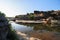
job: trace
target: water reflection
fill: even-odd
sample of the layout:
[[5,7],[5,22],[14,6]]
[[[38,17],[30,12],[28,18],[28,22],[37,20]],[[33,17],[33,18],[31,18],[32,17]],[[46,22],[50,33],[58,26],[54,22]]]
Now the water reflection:
[[23,25],[29,27],[33,27],[33,30],[37,31],[40,30],[51,31],[56,32],[60,32],[60,25],[56,24],[53,25],[53,26],[49,24],[45,25],[43,24],[26,24],[20,23],[18,24]]
[[16,30],[17,31],[24,32],[28,32],[33,31],[33,28],[29,27],[23,25],[17,24],[14,22],[11,23],[12,28]]

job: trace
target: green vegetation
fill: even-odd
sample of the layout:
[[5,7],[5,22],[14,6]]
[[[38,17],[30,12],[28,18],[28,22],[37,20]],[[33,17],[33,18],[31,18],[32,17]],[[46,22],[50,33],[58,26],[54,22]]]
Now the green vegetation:
[[28,16],[30,20],[34,20],[34,14],[32,13],[28,13],[26,14],[30,16]]
[[[22,16],[21,15],[17,15],[16,18],[19,18],[15,20],[18,20],[19,19],[19,20],[37,20],[38,21],[39,20],[39,21],[46,21],[45,25],[42,24],[23,24],[28,26],[30,26],[34,28],[34,30],[38,30],[41,29],[42,30],[43,29],[43,30],[48,30],[48,31],[57,31],[57,32],[60,32],[60,25],[56,24],[57,26],[51,26],[53,20],[55,22],[57,20],[57,22],[56,23],[60,22],[60,10],[56,10],[56,11],[52,10],[51,11],[34,11],[34,13],[27,13],[27,15],[22,15]],[[41,15],[43,15],[41,16]],[[21,19],[20,19],[21,18]],[[54,25],[55,25],[55,24]]]
[[0,12],[0,16],[5,16],[5,14]]
[[9,29],[10,29],[8,34],[7,37],[9,40],[19,40],[18,35],[17,35],[15,30],[13,29],[12,29],[11,25],[9,25]]
[[55,11],[53,10],[49,11],[34,11],[34,13],[28,13],[25,15],[18,15],[14,17],[18,19],[15,20],[21,19],[19,20],[37,20],[46,19],[50,17],[53,18],[50,20],[54,19],[52,20],[60,20],[60,10]]
[[[9,24],[9,22],[5,16],[5,14],[1,12],[0,13],[0,34],[1,32],[0,36],[1,34],[0,38],[1,38],[0,40],[19,40],[17,36],[16,31],[12,29],[11,24]],[[2,36],[3,37],[1,37],[1,36]]]
[[28,27],[33,27],[33,30],[37,30],[35,31],[39,30],[43,30],[55,32],[60,32],[60,27],[57,23],[57,26],[52,26],[49,24],[43,25],[45,24],[23,24],[19,23],[22,25],[24,25]]

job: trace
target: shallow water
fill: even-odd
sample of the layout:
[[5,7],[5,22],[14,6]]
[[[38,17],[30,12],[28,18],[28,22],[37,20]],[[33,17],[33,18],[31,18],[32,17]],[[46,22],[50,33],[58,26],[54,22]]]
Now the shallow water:
[[60,32],[60,26],[54,26],[48,25],[36,24],[24,24],[20,23],[18,24],[14,22],[10,22],[12,26],[12,28],[16,30],[17,31],[23,32],[27,32],[38,31],[42,32],[49,31],[56,32]]
[[17,31],[24,32],[28,32],[33,31],[33,28],[32,27],[28,27],[20,24],[16,24],[15,22],[11,22],[11,24],[12,28],[16,30]]

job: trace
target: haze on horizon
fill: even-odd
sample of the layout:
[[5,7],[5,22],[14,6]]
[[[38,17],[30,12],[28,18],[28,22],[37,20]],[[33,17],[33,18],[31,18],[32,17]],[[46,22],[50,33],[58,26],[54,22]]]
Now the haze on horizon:
[[0,0],[0,11],[6,14],[6,16],[11,17],[13,17],[17,15],[23,15],[27,13],[33,12],[35,10],[43,11],[48,10],[60,10],[60,0]]

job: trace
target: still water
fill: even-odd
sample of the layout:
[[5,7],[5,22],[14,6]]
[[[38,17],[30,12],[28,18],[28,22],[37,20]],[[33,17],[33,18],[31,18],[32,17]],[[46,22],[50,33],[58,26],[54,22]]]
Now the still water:
[[27,32],[38,31],[43,32],[47,31],[60,32],[60,26],[55,26],[51,27],[51,25],[47,25],[37,24],[24,24],[20,23],[18,24],[14,22],[11,22],[12,28],[16,30],[17,31],[23,32]]
[[20,24],[16,24],[15,22],[11,22],[11,24],[12,28],[16,30],[17,31],[24,32],[28,32],[33,31],[33,28],[32,27],[28,27]]

